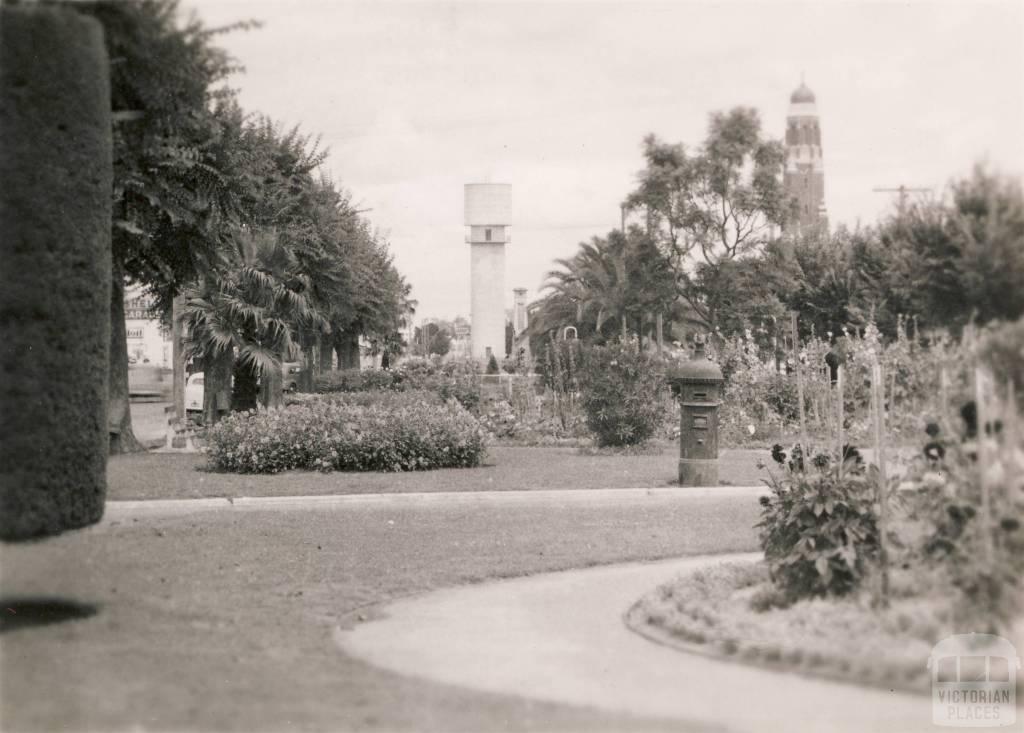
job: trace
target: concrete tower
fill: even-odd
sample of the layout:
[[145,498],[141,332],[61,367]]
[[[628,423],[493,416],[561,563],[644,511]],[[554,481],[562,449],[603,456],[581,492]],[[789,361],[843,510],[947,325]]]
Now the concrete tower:
[[483,362],[492,353],[499,361],[505,357],[504,260],[506,243],[510,241],[509,229],[511,216],[511,184],[466,184],[464,188],[464,223],[470,229],[467,241],[471,247],[471,356]]
[[515,337],[517,337],[526,330],[528,324],[527,307],[527,288],[514,288],[513,331]]
[[791,94],[785,142],[786,146],[786,163],[784,175],[784,182],[787,192],[796,199],[798,206],[795,222],[786,228],[795,233],[808,233],[820,227],[827,229],[827,216],[824,197],[824,176],[820,126],[814,93],[802,82],[800,87]]

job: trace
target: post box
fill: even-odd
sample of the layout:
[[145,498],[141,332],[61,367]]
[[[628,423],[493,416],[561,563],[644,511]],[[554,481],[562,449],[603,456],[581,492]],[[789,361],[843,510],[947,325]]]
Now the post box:
[[680,453],[678,468],[679,484],[683,486],[718,486],[718,414],[724,380],[720,367],[706,357],[704,342],[698,342],[693,359],[680,363],[668,376],[668,381],[681,406],[680,425]]

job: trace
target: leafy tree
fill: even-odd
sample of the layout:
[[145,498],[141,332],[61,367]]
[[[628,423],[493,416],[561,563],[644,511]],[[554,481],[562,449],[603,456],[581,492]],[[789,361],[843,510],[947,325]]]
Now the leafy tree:
[[[726,113],[712,113],[704,145],[691,153],[681,144],[667,144],[650,135],[644,141],[645,168],[640,174],[638,188],[626,198],[627,208],[643,211],[650,231],[673,270],[679,295],[707,328],[715,329],[717,312],[706,300],[707,285],[715,283],[723,263],[759,253],[774,238],[776,228],[782,225],[793,206],[780,180],[786,153],[781,142],[764,138],[758,113],[753,109],[738,107]],[[693,275],[698,262],[702,268],[698,276]]]
[[433,322],[426,324],[422,327],[415,329],[415,343],[414,354],[422,356],[438,355],[444,357],[451,349],[451,326],[443,322]]
[[280,401],[280,362],[301,349],[311,367],[313,350],[327,338],[351,340],[358,365],[358,337],[363,334],[394,351],[400,315],[408,304],[409,288],[392,264],[386,241],[363,220],[343,192],[316,172],[326,155],[316,140],[294,129],[282,130],[268,118],[244,114],[223,82],[238,66],[213,43],[217,34],[252,23],[211,31],[194,19],[179,24],[177,0],[142,0],[134,4],[105,0],[74,5],[103,22],[111,58],[115,156],[114,286],[111,391],[112,452],[136,448],[127,407],[127,360],[122,291],[126,278],[148,285],[167,317],[173,297],[188,289],[187,321],[195,328],[192,346],[204,355],[209,417],[215,418],[217,395],[223,404],[234,371],[234,407],[252,407],[257,379],[263,378],[265,404]]
[[1015,320],[1024,314],[1024,214],[1024,199],[1019,182],[990,172],[978,166],[971,177],[952,183],[946,200],[912,207],[905,216],[892,219],[881,228],[881,241],[899,255],[898,267],[890,270],[887,285],[891,290],[901,289],[906,292],[912,310],[926,326],[959,328],[973,319],[981,323],[997,319]]
[[791,256],[788,289],[778,291],[787,306],[800,314],[800,335],[807,338],[812,330],[820,336],[829,332],[837,336],[844,327],[859,328],[873,322],[885,335],[894,336],[900,314],[908,314],[908,304],[898,280],[899,257],[880,240],[876,229],[861,229],[851,232],[841,227],[828,238],[805,238],[787,243],[784,250]]
[[[216,35],[231,29],[207,29],[195,18],[182,25],[177,22],[177,0],[143,0],[131,3],[106,1],[73,3],[74,9],[97,18],[103,24],[110,63],[114,158],[112,258],[110,401],[111,454],[138,449],[128,407],[128,367],[123,300],[126,278],[150,286],[163,301],[195,276],[205,257],[217,246],[218,220],[229,205],[211,143],[220,135],[215,109],[230,99],[232,92],[220,83],[239,68],[225,52],[214,45]],[[243,28],[252,25],[243,23],[232,27]]]

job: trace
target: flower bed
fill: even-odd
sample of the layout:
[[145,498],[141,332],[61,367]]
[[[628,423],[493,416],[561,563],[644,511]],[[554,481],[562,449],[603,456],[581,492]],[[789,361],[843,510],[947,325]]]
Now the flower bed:
[[362,392],[409,391],[426,391],[436,393],[443,400],[455,399],[464,407],[472,412],[477,411],[481,398],[481,378],[476,372],[476,364],[470,361],[437,362],[424,359],[409,359],[393,370],[368,369],[360,370],[346,370],[325,372],[315,380],[314,391],[323,394],[353,394]]
[[295,469],[330,471],[404,471],[479,466],[486,449],[485,433],[473,416],[453,401],[441,403],[435,399],[421,399],[414,394],[393,395],[386,403],[358,404],[342,399],[316,399],[277,410],[236,413],[225,418],[207,433],[209,464],[215,470],[243,473],[274,473]]
[[626,623],[638,633],[689,651],[820,676],[913,691],[928,691],[929,679],[926,664],[931,648],[938,640],[954,632],[939,600],[930,601],[915,594],[917,580],[900,574],[893,577],[894,596],[889,609],[873,609],[865,596],[828,597],[805,600],[783,608],[776,605],[782,600],[771,583],[767,564],[760,562],[747,564],[725,564],[683,576],[652,591],[629,610]]

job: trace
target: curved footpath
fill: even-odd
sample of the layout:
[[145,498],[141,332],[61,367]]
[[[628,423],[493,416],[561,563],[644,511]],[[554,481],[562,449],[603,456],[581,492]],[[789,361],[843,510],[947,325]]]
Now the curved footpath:
[[652,717],[718,724],[735,731],[890,732],[932,731],[930,698],[797,676],[684,653],[654,643],[627,629],[622,616],[640,596],[679,573],[724,561],[756,559],[756,554],[693,557],[653,563],[618,565],[546,574],[439,591],[385,605],[378,619],[336,631],[336,643],[345,653],[392,671],[469,688]]

